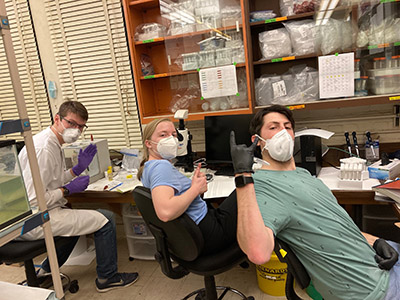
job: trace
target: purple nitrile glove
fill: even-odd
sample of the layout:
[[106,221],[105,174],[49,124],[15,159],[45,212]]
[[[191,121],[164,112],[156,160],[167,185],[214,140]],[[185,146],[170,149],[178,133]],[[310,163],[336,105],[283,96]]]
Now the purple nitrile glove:
[[78,157],[78,164],[73,167],[72,166],[72,170],[76,176],[79,176],[89,165],[93,159],[93,158],[97,152],[97,146],[94,144],[90,144],[83,150],[83,152],[81,148]]
[[71,194],[84,191],[87,187],[89,183],[89,176],[81,176],[77,177],[73,180],[64,186],[69,192],[68,195],[72,195]]

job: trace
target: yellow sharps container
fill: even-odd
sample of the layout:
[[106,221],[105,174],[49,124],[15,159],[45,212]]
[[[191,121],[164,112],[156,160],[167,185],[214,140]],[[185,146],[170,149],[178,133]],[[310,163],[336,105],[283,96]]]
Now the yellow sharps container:
[[272,296],[285,296],[285,287],[287,275],[287,264],[280,262],[274,251],[271,255],[270,261],[262,265],[256,265],[257,273],[258,286],[263,292]]

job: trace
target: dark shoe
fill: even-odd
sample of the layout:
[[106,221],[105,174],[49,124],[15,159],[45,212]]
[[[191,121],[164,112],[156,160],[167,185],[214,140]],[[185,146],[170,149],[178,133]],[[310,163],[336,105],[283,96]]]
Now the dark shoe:
[[99,283],[98,279],[97,278],[95,282],[96,284],[96,288],[98,292],[106,292],[113,289],[130,286],[131,285],[138,279],[138,273],[134,272],[136,273],[117,273],[111,278],[107,279],[107,281],[103,283]]

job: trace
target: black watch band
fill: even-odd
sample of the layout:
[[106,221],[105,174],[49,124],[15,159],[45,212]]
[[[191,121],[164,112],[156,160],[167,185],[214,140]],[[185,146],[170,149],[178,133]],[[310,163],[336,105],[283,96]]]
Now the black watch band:
[[63,188],[63,195],[64,197],[68,196],[70,192],[69,191],[65,186],[61,188]]
[[252,176],[249,176],[242,175],[235,177],[235,183],[236,187],[241,188],[239,187],[244,187],[246,185],[250,183],[254,183]]

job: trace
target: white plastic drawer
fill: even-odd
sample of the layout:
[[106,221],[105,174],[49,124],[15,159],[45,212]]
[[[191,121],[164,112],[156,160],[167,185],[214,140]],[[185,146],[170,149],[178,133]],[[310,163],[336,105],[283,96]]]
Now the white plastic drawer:
[[152,236],[152,235],[147,226],[145,222],[141,216],[131,216],[123,215],[123,221],[126,235],[129,236]]
[[156,246],[155,239],[152,237],[137,237],[139,238],[131,237],[127,236],[127,240],[129,252],[130,257],[137,259],[150,260],[154,260],[155,258],[154,256],[156,252]]

